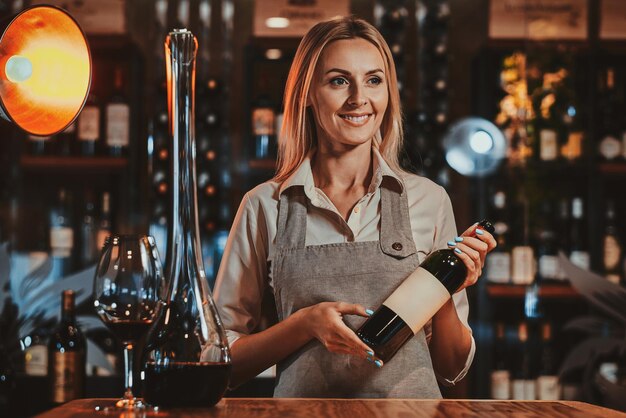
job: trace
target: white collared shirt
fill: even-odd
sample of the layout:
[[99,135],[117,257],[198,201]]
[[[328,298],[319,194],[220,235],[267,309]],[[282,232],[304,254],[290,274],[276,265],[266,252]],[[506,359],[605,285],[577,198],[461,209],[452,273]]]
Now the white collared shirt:
[[[388,177],[398,182],[400,186],[406,188],[412,234],[420,264],[431,251],[447,247],[447,242],[455,237],[457,233],[450,199],[444,189],[426,178],[406,173],[399,175],[393,172],[377,150],[372,148],[373,173],[372,180],[367,192],[355,205],[346,221],[323,191],[315,187],[311,167],[310,158],[306,158],[294,174],[281,184],[271,181],[263,183],[246,194],[243,198],[232,226],[216,280],[214,296],[231,346],[242,335],[248,335],[259,325],[262,298],[265,290],[272,281],[271,273],[268,267],[268,256],[274,251],[276,243],[278,208],[281,192],[293,186],[302,186],[310,204],[307,214],[306,245],[316,245],[336,243],[374,241],[379,240],[380,222],[380,187],[384,177]],[[469,307],[466,292],[462,291],[452,295],[460,322],[471,332],[468,322]],[[475,342],[472,336],[470,351],[464,368],[454,380],[445,379],[435,372],[441,384],[453,385],[465,376],[472,362],[475,351]],[[424,328],[428,342],[431,336],[432,330],[430,320]],[[350,303],[359,303],[359,301],[344,301]]]

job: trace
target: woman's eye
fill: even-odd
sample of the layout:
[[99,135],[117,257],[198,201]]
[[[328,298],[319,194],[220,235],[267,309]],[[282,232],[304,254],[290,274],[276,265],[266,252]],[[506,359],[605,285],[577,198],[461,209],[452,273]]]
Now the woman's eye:
[[341,77],[336,77],[338,78],[334,78],[329,82],[333,85],[343,85],[347,84],[347,80],[346,79]]
[[373,77],[368,81],[372,84],[378,85],[382,83],[382,79],[379,77]]

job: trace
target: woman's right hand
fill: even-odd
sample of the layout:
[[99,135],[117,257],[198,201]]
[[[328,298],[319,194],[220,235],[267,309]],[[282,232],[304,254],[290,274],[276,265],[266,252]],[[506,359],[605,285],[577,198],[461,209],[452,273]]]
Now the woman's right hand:
[[368,313],[364,307],[358,304],[352,304],[344,302],[324,302],[302,309],[306,328],[310,335],[318,340],[325,346],[327,350],[334,353],[347,354],[370,360],[375,361],[373,350],[360,340],[354,331],[349,328],[343,320],[343,315],[358,315],[364,317],[368,317],[372,312]]

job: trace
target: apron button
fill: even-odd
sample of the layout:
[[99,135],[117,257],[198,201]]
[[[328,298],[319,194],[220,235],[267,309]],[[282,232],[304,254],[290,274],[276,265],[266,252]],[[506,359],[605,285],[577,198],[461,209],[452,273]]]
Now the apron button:
[[392,244],[392,249],[396,250],[397,251],[401,251],[403,249],[403,245],[401,243],[397,242],[396,242]]

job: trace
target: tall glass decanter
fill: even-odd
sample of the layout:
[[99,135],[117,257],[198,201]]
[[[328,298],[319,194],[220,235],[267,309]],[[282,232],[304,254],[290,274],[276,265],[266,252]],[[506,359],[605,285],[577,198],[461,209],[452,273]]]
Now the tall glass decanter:
[[151,332],[147,345],[147,359],[145,371],[145,399],[149,404],[165,407],[192,406],[210,406],[216,404],[222,397],[227,387],[230,375],[231,363],[230,354],[224,330],[209,289],[203,264],[198,224],[197,196],[195,158],[194,92],[195,86],[195,57],[197,49],[197,41],[193,34],[185,29],[176,29],[167,36],[165,44],[167,71],[169,122],[172,139],[169,179],[171,185],[165,277],[169,282],[165,309],[161,309],[161,315]]

